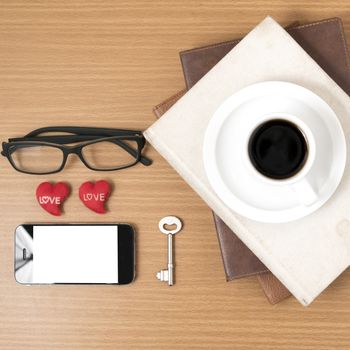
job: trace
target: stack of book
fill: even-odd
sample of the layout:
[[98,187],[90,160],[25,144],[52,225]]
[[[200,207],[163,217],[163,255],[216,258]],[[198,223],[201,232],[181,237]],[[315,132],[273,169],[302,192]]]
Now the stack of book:
[[[213,209],[213,215],[227,281],[249,276],[256,275],[269,301],[273,304],[278,303],[292,294],[303,304],[307,305],[349,265],[348,255],[335,257],[340,248],[335,248],[328,256],[322,248],[309,253],[316,259],[315,264],[301,276],[305,251],[314,245],[336,243],[336,234],[333,241],[322,240],[322,234],[316,244],[317,236],[308,237],[309,241],[293,239],[293,230],[298,230],[300,237],[307,234],[309,229],[316,230],[322,226],[322,220],[316,214],[297,222],[289,224],[288,228],[282,224],[266,225],[252,224],[231,212],[215,199],[206,188],[207,184],[201,178],[202,164],[197,164],[194,170],[186,164],[192,160],[183,158],[182,150],[170,141],[176,132],[174,126],[187,118],[191,127],[201,130],[202,126],[195,119],[199,113],[195,104],[204,90],[211,97],[210,88],[218,90],[218,87],[210,87],[210,80],[214,79],[219,85],[221,71],[231,79],[235,81],[232,86],[219,88],[221,95],[213,98],[213,108],[217,107],[219,101],[247,84],[265,80],[281,80],[294,82],[309,88],[305,82],[309,79],[311,88],[327,101],[337,99],[338,109],[349,103],[347,96],[342,96],[342,90],[350,95],[350,71],[349,60],[342,23],[339,17],[302,25],[294,24],[284,31],[272,18],[267,18],[260,24],[243,40],[239,39],[180,52],[180,56],[185,80],[186,88],[155,107],[154,114],[161,120],[149,128],[144,135],[148,140]],[[260,67],[264,74],[247,79],[242,77],[242,68],[249,69],[249,64],[260,64],[259,54],[265,54],[267,49],[272,56],[282,51],[293,60],[280,65],[280,69],[270,69],[266,62],[272,65],[277,64],[268,58]],[[301,253],[283,255],[283,248],[279,247],[281,255],[275,254],[272,248],[273,234],[264,236],[269,230],[272,232],[280,230],[289,231],[280,242],[286,245],[293,241],[293,247]],[[312,271],[316,276],[320,273],[323,263],[316,268],[318,260],[330,258],[325,277],[308,280]],[[297,70],[303,60],[312,68],[307,71]],[[255,56],[248,64],[243,62],[246,54]],[[341,219],[342,213],[335,220],[334,226]],[[299,249],[304,243],[307,249]],[[203,121],[204,130],[208,121]],[[186,134],[181,141],[186,143]],[[336,89],[332,85],[333,81],[337,84]],[[329,80],[323,77],[324,71]],[[292,259],[298,263],[291,264]],[[202,149],[198,149],[198,157]],[[334,206],[339,206],[342,200]],[[343,242],[337,242],[341,247]],[[306,51],[308,58],[304,57]],[[257,232],[262,232],[260,237]],[[170,127],[172,132],[168,133]]]

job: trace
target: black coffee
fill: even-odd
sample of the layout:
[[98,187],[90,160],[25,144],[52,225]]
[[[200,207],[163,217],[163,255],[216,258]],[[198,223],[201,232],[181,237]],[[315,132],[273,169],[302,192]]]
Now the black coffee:
[[258,127],[253,133],[249,141],[248,150],[250,159],[255,168],[261,173],[266,176],[275,179],[285,179],[290,177],[299,172],[305,163],[307,156],[307,143],[303,134],[297,126],[292,123],[285,120],[275,119],[264,123]]

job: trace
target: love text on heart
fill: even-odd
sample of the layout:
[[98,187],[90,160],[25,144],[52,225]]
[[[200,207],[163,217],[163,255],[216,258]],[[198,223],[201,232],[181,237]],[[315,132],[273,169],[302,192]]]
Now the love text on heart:
[[48,196],[39,196],[39,203],[42,204],[46,204],[50,203],[51,204],[55,204],[60,205],[61,201],[60,197],[55,197],[57,196],[52,197]]
[[90,193],[85,193],[87,194],[83,194],[83,200],[85,201],[89,201],[93,200],[98,201],[105,201],[105,194],[103,193],[98,194]]

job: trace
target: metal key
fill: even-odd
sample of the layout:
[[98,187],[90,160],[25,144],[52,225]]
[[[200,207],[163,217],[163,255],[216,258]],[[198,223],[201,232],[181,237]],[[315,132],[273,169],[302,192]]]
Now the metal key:
[[[156,276],[161,281],[167,281],[169,286],[174,285],[174,273],[173,250],[173,235],[179,232],[182,228],[182,223],[178,217],[172,216],[167,216],[160,220],[159,227],[160,231],[168,236],[168,269],[159,271]],[[164,227],[166,225],[176,225],[175,229],[169,230]]]

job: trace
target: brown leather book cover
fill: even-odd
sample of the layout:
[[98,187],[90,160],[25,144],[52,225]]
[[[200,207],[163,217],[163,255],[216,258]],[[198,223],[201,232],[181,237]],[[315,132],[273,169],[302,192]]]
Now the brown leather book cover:
[[272,273],[268,271],[269,272],[264,272],[257,275],[257,278],[267,298],[271,304],[276,304],[285,299],[291,295],[289,291]]
[[[346,44],[341,19],[333,18],[287,29],[292,36],[319,65],[349,94],[350,88],[349,63]],[[285,288],[266,268],[220,219],[214,214],[217,232],[223,259],[227,280],[265,272],[259,276],[259,280],[270,302],[275,303],[287,297],[289,293]],[[231,41],[180,52],[180,56],[188,90],[240,41],[239,39]],[[158,117],[167,109],[182,96],[183,90],[163,103],[154,108],[154,112]]]

